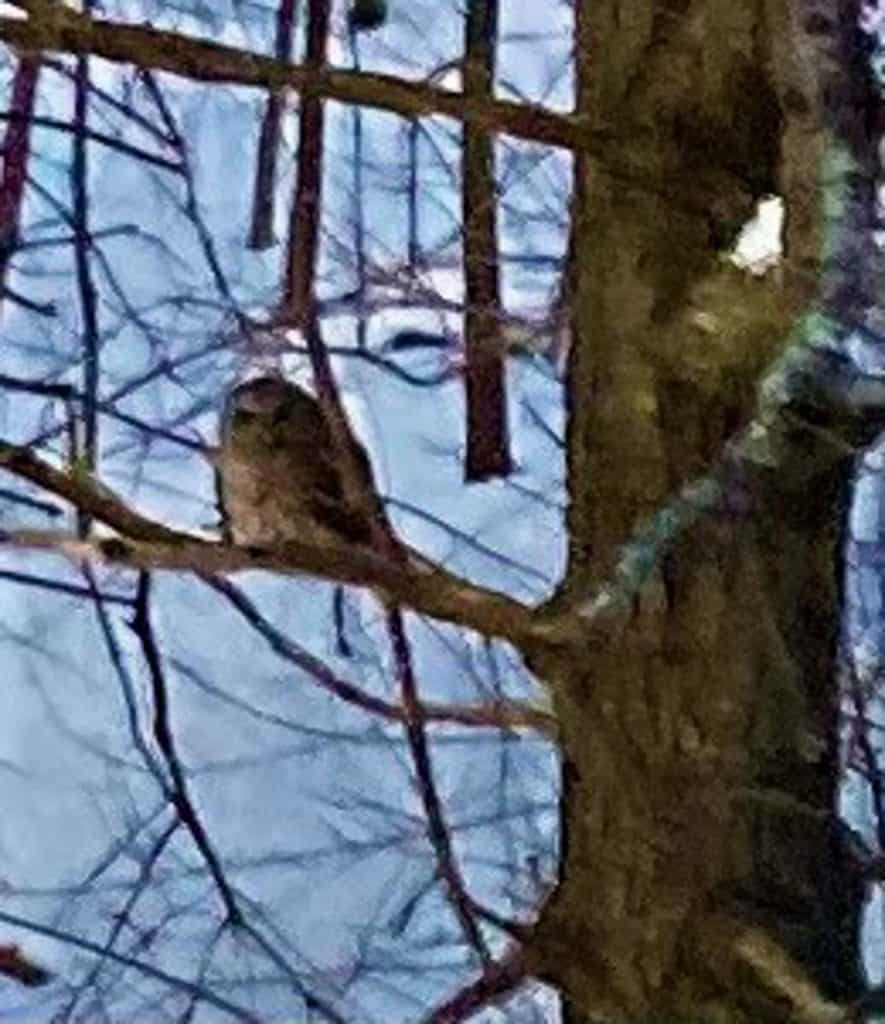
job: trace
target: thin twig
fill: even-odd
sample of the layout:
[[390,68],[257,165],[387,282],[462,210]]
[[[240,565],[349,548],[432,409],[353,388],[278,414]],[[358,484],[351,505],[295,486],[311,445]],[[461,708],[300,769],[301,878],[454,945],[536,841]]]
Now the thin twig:
[[142,572],[139,577],[132,628],[139,641],[148,670],[154,709],[153,735],[165,761],[171,783],[168,795],[182,823],[190,834],[211,875],[224,905],[228,922],[235,927],[243,924],[243,917],[232,889],[226,877],[217,853],[190,797],[184,769],[177,751],[170,720],[168,688],[150,617],[150,573]]

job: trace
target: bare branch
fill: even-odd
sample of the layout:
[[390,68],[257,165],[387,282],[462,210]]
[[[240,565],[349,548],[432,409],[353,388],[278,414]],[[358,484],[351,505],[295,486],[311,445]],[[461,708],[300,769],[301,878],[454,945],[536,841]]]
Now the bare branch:
[[[497,203],[494,140],[476,124],[467,123],[464,128],[462,185],[463,258],[466,304],[464,325],[466,358],[465,377],[467,433],[465,475],[466,481],[478,481],[497,476],[507,476],[512,470],[508,430],[506,381],[503,351],[496,343],[500,330],[500,299],[497,228]],[[497,0],[477,0],[468,6],[465,28],[464,92],[472,103],[487,101],[493,96],[498,15]]]
[[18,116],[10,122],[3,143],[3,168],[0,183],[0,287],[5,291],[6,272],[9,260],[18,243],[19,226],[29,159],[31,123],[30,118],[33,112],[40,71],[40,60],[32,55],[19,60],[12,83],[11,111]]
[[[315,314],[315,283],[320,241],[320,222],[322,214],[322,190],[324,143],[324,112],[321,98],[311,88],[302,98],[300,115],[295,198],[293,203],[287,247],[282,313],[288,325],[300,327],[311,321]],[[308,15],[306,65],[316,74],[324,68],[330,17],[330,0],[308,0]]]
[[152,693],[154,714],[153,733],[169,773],[170,784],[167,788],[167,795],[205,862],[218,891],[225,909],[228,923],[237,926],[243,924],[243,916],[214,846],[191,798],[184,768],[178,753],[170,720],[169,705],[169,691],[150,615],[150,573],[141,572],[138,584],[135,615],[131,626],[139,641],[148,670]]
[[425,727],[425,714],[419,698],[411,649],[402,611],[398,606],[392,605],[386,610],[386,620],[405,713],[405,730],[416,773],[419,791],[428,825],[428,832],[447,897],[467,941],[478,955],[485,970],[492,965],[490,952],[474,913],[452,845],[449,828],[436,784],[432,758]]
[[0,921],[36,934],[45,936],[123,966],[130,967],[177,990],[192,994],[196,999],[220,1010],[237,1020],[260,1024],[260,1020],[252,1010],[237,1004],[217,994],[209,987],[200,986],[183,977],[175,975],[154,966],[146,960],[132,956],[120,954],[102,944],[96,943],[66,931],[0,910]]
[[[256,163],[256,171],[254,184],[251,227],[248,245],[251,249],[262,250],[271,247],[275,241],[273,228],[275,204],[276,167],[281,131],[281,123],[284,106],[284,94],[278,90],[270,90],[260,131]],[[278,60],[288,62],[291,54],[298,0],[279,0],[277,15],[275,46],[275,55]]]
[[[268,643],[275,653],[310,675],[320,687],[342,700],[367,712],[393,722],[406,723],[409,713],[407,709],[375,696],[333,672],[324,662],[275,628],[241,590],[228,580],[218,576],[202,578],[206,584],[225,598]],[[463,705],[428,703],[422,704],[423,718],[429,722],[487,728],[513,729],[530,728],[552,737],[556,735],[557,723],[553,716],[524,702],[503,700],[479,705]]]

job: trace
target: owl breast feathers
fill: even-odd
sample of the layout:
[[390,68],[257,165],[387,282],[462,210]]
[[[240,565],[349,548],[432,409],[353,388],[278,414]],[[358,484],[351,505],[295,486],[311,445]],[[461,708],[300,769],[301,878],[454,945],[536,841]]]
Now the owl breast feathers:
[[354,439],[351,463],[356,469],[357,485],[363,492],[359,503],[348,502],[332,435],[318,401],[294,384],[272,377],[261,377],[236,387],[228,398],[222,418],[220,450],[216,462],[216,479],[225,537],[236,544],[269,547],[294,541],[321,543],[333,541],[367,545],[372,542],[373,518],[383,516],[367,453]]

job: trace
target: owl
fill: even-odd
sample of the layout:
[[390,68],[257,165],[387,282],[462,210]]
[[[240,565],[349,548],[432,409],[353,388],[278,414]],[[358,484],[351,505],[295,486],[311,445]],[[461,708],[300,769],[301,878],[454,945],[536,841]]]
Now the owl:
[[363,492],[359,507],[348,501],[333,437],[318,401],[296,385],[277,377],[263,376],[235,387],[228,397],[222,417],[220,446],[216,459],[216,482],[225,540],[241,545],[271,547],[291,541],[371,545],[375,518],[383,519],[383,508],[376,492],[369,457],[360,442],[352,440],[352,462],[357,474],[356,484]]

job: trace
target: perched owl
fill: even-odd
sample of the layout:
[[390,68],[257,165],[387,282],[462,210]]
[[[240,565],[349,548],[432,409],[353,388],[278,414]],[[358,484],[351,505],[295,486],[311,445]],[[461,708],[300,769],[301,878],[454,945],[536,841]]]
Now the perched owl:
[[383,510],[374,486],[370,463],[365,449],[354,439],[352,448],[359,486],[364,489],[364,502],[359,509],[347,501],[333,438],[318,401],[296,385],[267,375],[236,386],[228,398],[222,419],[220,447],[216,461],[216,479],[225,539],[238,544],[268,548],[289,541],[339,541],[367,545],[371,543],[374,517],[383,517]]

